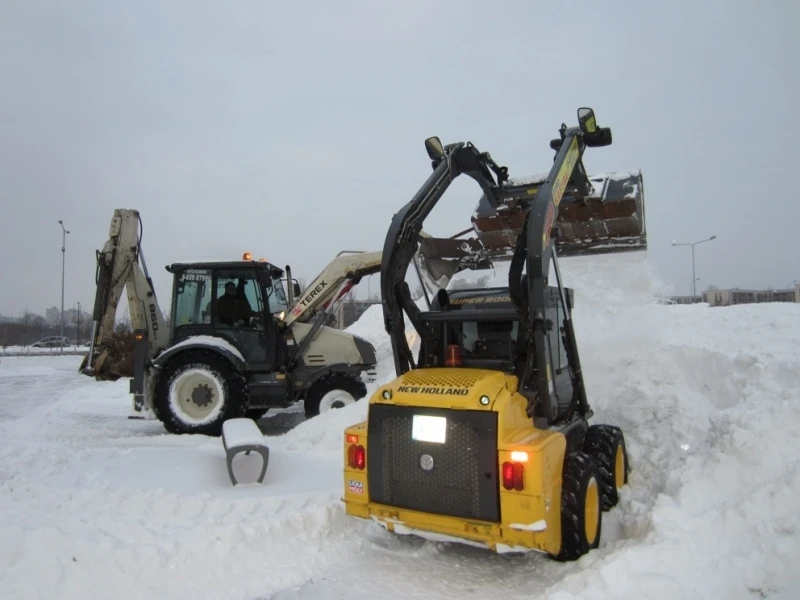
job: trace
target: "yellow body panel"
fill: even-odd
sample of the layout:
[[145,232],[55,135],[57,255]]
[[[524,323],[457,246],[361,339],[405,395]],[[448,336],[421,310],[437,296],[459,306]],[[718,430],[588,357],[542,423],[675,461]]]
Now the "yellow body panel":
[[[343,452],[344,468],[344,502],[347,515],[374,519],[392,531],[402,533],[433,534],[434,538],[482,544],[497,552],[535,550],[558,554],[561,544],[561,525],[560,502],[562,466],[567,441],[561,433],[535,428],[525,412],[527,401],[517,390],[517,378],[499,371],[458,368],[431,368],[410,371],[377,390],[370,398],[369,403],[485,411],[495,411],[498,415],[498,474],[502,473],[502,463],[511,459],[511,452],[526,452],[528,457],[525,463],[524,486],[521,491],[507,490],[499,483],[501,521],[497,523],[469,520],[371,503],[367,478],[369,458],[363,471],[348,467],[347,435],[358,435],[358,444],[367,449],[367,421],[346,428]],[[480,404],[481,396],[489,397],[488,404]]]

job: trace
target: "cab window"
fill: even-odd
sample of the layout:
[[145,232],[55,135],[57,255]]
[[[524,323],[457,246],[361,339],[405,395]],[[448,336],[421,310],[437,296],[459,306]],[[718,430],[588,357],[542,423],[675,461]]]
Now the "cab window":
[[205,312],[204,308],[211,299],[211,271],[207,269],[188,269],[179,274],[177,279],[175,305],[173,319],[175,327],[200,324],[209,322],[210,315]]
[[227,327],[239,324],[252,325],[255,319],[263,313],[263,299],[260,286],[253,270],[239,270],[232,269],[218,271],[216,278],[214,292],[214,301],[216,302],[215,321],[216,326]]

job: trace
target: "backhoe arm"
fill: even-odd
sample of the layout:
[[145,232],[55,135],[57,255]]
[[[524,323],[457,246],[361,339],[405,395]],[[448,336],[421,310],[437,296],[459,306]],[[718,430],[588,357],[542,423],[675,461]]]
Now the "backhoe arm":
[[[80,370],[83,374],[92,375],[99,379],[115,379],[121,376],[133,376],[133,348],[122,347],[114,338],[117,308],[124,288],[126,290],[133,331],[146,337],[147,345],[146,359],[152,359],[167,343],[168,331],[153,288],[152,281],[149,277],[141,250],[141,220],[137,210],[116,209],[111,220],[108,239],[102,249],[97,252],[96,292],[93,313],[93,328],[90,351]],[[143,268],[139,265],[140,258]]]

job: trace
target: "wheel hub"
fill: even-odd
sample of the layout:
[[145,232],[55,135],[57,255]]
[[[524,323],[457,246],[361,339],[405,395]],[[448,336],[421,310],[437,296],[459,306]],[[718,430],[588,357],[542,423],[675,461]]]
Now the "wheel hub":
[[586,492],[584,510],[584,524],[586,540],[590,544],[594,543],[599,527],[599,517],[600,513],[599,496],[597,482],[593,476],[588,484]]
[[321,414],[331,410],[343,408],[346,406],[355,402],[355,398],[350,394],[344,390],[336,389],[337,390],[332,390],[323,396],[320,402],[319,412]]
[[213,402],[213,393],[210,387],[206,384],[203,383],[196,386],[191,392],[191,401],[199,407],[205,407],[209,405]]
[[180,414],[182,419],[188,422],[203,422],[218,410],[223,400],[223,392],[222,385],[212,373],[200,368],[191,368],[178,375],[172,383],[170,391],[171,403],[175,411]]

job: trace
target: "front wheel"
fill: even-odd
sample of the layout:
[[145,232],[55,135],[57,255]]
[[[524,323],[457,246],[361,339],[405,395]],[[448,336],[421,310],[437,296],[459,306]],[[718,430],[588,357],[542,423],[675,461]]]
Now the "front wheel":
[[310,387],[304,401],[305,417],[309,419],[332,410],[344,407],[357,401],[366,396],[367,391],[364,382],[356,376],[343,373],[332,373],[321,378]]
[[219,436],[225,419],[244,417],[247,406],[247,396],[244,379],[227,359],[212,351],[195,350],[181,353],[167,363],[159,375],[154,389],[154,407],[157,415],[169,432],[177,434],[196,434]]

